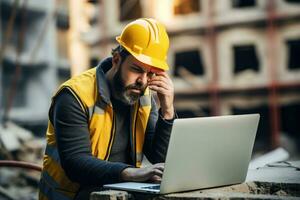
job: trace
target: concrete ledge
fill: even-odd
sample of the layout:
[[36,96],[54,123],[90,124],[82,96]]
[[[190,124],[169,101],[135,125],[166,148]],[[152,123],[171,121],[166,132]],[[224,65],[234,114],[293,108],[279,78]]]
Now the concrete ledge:
[[247,182],[240,184],[222,187],[207,189],[164,195],[154,195],[121,191],[113,191],[115,190],[96,192],[92,193],[90,200],[188,200],[186,199],[195,200],[202,200],[206,199],[217,200],[242,199],[280,199],[293,200],[300,199],[300,161],[295,162],[290,162],[278,163],[254,170],[248,170]]
[[91,200],[156,200],[181,200],[185,199],[201,200],[208,199],[217,200],[240,199],[280,199],[293,200],[300,199],[300,184],[273,183],[263,182],[249,182],[236,185],[224,187],[194,191],[164,195],[154,195],[138,193],[129,193],[124,191],[108,190],[109,191],[93,192],[91,195]]
[[93,192],[90,196],[90,200],[124,200],[131,199],[131,195],[129,194],[125,191],[108,190],[107,191]]

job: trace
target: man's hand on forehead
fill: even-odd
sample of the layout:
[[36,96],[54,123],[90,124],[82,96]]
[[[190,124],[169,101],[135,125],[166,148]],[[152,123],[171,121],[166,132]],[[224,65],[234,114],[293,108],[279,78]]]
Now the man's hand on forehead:
[[158,68],[152,67],[150,68],[150,72],[157,74],[158,73],[163,72],[165,71]]
[[148,87],[152,90],[156,92],[157,92],[158,98],[159,99],[162,111],[162,115],[164,119],[172,119],[174,116],[174,109],[173,105],[174,95],[174,88],[173,83],[166,71],[160,70],[155,70],[155,76],[152,77],[148,79]]
[[150,79],[157,75],[162,74],[160,73],[165,72],[163,70],[153,67],[151,67],[148,73],[148,75]]

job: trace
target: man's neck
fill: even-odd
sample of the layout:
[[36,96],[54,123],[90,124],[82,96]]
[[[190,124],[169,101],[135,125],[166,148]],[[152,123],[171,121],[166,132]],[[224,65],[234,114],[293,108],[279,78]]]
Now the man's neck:
[[115,72],[114,73],[113,66],[112,68],[108,70],[105,74],[105,76],[109,84],[112,85],[113,79]]

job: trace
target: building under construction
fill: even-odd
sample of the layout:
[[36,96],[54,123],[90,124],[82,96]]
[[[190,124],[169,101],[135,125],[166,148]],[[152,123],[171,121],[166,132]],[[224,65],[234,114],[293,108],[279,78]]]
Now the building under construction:
[[12,121],[33,131],[37,135],[44,135],[47,122],[47,114],[52,94],[57,87],[60,80],[65,80],[70,77],[70,66],[67,55],[66,34],[69,26],[68,9],[67,1],[57,2],[53,1],[23,0],[17,0],[13,1],[9,0],[3,0],[0,5],[1,11],[1,53],[0,57],[1,61],[0,76],[1,84],[0,88],[1,104],[1,122]]
[[87,0],[69,1],[65,0],[47,1],[29,0],[19,1],[1,0],[1,69],[0,73],[1,85],[1,120],[11,120],[34,131],[39,135],[44,134],[51,95],[62,81],[91,67],[95,67],[100,60],[110,55],[111,49],[117,45],[115,38],[129,21],[141,17],[154,17],[165,24],[170,37],[170,49],[167,61],[171,67],[170,73],[175,83],[175,106],[179,117],[187,117],[253,113],[261,113],[261,119],[256,144],[256,150],[268,150],[277,146],[285,146],[295,153],[300,151],[300,71],[300,0],[226,0],[222,1],[210,0],[169,0],[165,1],[153,0]]

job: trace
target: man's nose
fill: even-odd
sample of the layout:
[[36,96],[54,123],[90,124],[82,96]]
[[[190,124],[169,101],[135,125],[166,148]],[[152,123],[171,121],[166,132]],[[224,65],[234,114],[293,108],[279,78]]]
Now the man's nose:
[[143,85],[147,84],[148,78],[147,73],[144,73],[140,75],[137,81],[138,83]]

